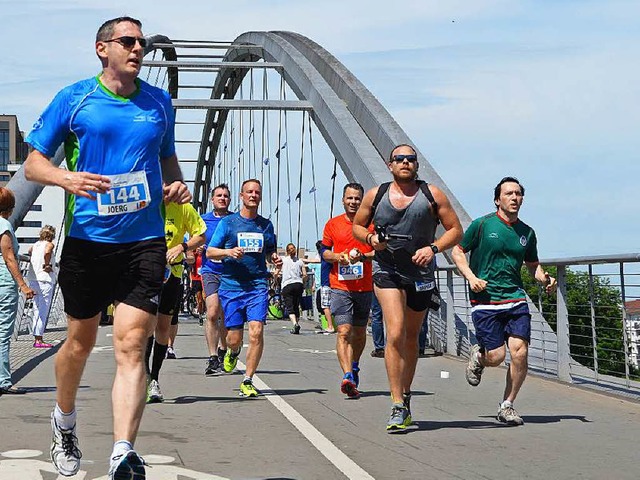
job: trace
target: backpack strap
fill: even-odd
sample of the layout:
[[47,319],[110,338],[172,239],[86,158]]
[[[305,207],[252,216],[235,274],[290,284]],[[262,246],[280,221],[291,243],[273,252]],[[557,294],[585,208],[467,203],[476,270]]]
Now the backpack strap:
[[421,180],[417,180],[417,183],[431,205],[431,211],[433,216],[436,221],[436,225],[440,223],[438,212],[438,205],[433,196],[428,186],[427,182]]
[[373,219],[376,209],[382,198],[389,188],[392,182],[385,182],[379,186],[371,207],[371,213],[367,225],[370,225]]

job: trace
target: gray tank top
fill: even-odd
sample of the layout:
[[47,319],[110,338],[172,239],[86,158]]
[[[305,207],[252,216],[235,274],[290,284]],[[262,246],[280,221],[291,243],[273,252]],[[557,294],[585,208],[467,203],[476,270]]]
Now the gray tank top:
[[398,274],[402,278],[411,282],[418,281],[430,282],[434,280],[435,259],[426,267],[420,267],[412,262],[411,258],[417,250],[433,243],[435,228],[437,224],[429,208],[429,201],[420,189],[410,204],[405,209],[397,209],[391,204],[388,189],[380,200],[373,217],[373,222],[376,226],[381,225],[386,227],[386,232],[413,236],[411,240],[389,239],[385,250],[375,252],[373,272],[382,271]]

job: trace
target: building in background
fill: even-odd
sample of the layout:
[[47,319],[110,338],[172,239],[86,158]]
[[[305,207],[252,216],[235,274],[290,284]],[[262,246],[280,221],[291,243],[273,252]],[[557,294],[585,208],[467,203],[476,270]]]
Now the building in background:
[[[56,247],[64,237],[62,233],[62,223],[64,211],[64,191],[57,187],[45,187],[25,217],[21,225],[16,226],[16,236],[20,245],[19,254],[26,254],[33,243],[38,240],[40,229],[47,224],[54,226],[57,232]],[[18,120],[15,115],[0,115],[0,186],[5,186],[13,176],[22,166],[28,155],[30,148],[24,140],[25,136],[19,127]],[[60,247],[56,250],[60,253]]]

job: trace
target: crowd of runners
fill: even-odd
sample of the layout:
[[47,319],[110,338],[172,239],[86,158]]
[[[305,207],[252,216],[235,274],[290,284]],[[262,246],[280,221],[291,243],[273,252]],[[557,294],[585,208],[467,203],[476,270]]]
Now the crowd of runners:
[[[307,273],[292,244],[287,246],[285,257],[278,256],[273,224],[259,214],[263,187],[258,179],[246,179],[237,193],[222,184],[211,191],[212,211],[200,217],[190,204],[191,194],[184,182],[175,151],[173,110],[169,94],[138,79],[146,42],[137,19],[122,17],[106,21],[96,33],[95,51],[103,66],[100,74],[62,89],[37,121],[27,139],[33,149],[24,165],[27,180],[62,187],[67,193],[66,239],[61,253],[59,280],[68,317],[68,337],[56,355],[56,404],[51,415],[52,438],[51,459],[62,476],[77,474],[82,456],[76,432],[76,398],[85,363],[95,343],[101,312],[113,303],[113,343],[117,367],[112,392],[114,442],[108,474],[110,480],[144,480],[144,460],[133,450],[145,403],[163,401],[160,372],[165,358],[172,355],[182,294],[183,261],[192,262],[203,291],[200,304],[209,356],[204,371],[205,375],[235,371],[246,331],[248,336],[244,376],[239,387],[243,397],[260,395],[252,382],[264,350],[264,327],[267,316],[270,269],[279,271],[292,334],[300,333],[299,295]],[[386,333],[384,356],[392,402],[386,428],[390,432],[402,431],[411,425],[411,390],[419,352],[418,337],[428,310],[440,306],[435,276],[435,254],[452,249],[452,257],[471,287],[472,315],[478,344],[473,348],[467,368],[467,381],[478,386],[484,368],[501,364],[508,347],[512,360],[507,370],[506,386],[497,419],[516,426],[523,421],[512,406],[526,375],[531,321],[519,271],[523,261],[539,283],[550,292],[556,285],[538,263],[535,232],[517,217],[525,190],[514,177],[506,177],[494,188],[495,211],[473,222],[466,232],[443,191],[418,179],[418,154],[411,145],[399,145],[390,152],[387,165],[393,180],[365,192],[361,184],[349,183],[343,189],[344,213],[327,221],[318,248],[323,261],[321,306],[328,317],[328,331],[335,321],[337,358],[343,375],[337,387],[348,397],[358,398],[361,373],[359,364],[366,342],[366,329],[374,293],[381,309]],[[64,143],[68,170],[56,168],[50,160]],[[229,212],[232,195],[239,195],[239,211]]]

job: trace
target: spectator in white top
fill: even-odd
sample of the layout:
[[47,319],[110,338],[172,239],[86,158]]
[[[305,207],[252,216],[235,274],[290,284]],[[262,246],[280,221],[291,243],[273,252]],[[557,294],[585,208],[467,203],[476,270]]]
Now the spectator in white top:
[[300,304],[304,289],[304,284],[307,278],[305,265],[297,256],[297,250],[295,244],[289,243],[286,248],[287,255],[283,257],[281,286],[282,288],[281,293],[285,308],[293,325],[290,333],[295,334],[299,334],[300,330],[299,320],[300,312]]
[[46,225],[40,230],[39,239],[30,249],[32,270],[30,268],[28,277],[30,286],[36,293],[33,306],[33,328],[34,342],[33,347],[38,348],[50,348],[54,345],[43,342],[43,335],[47,325],[51,304],[56,283],[54,248],[55,248],[53,241],[56,235],[56,231],[54,227],[50,225]]

